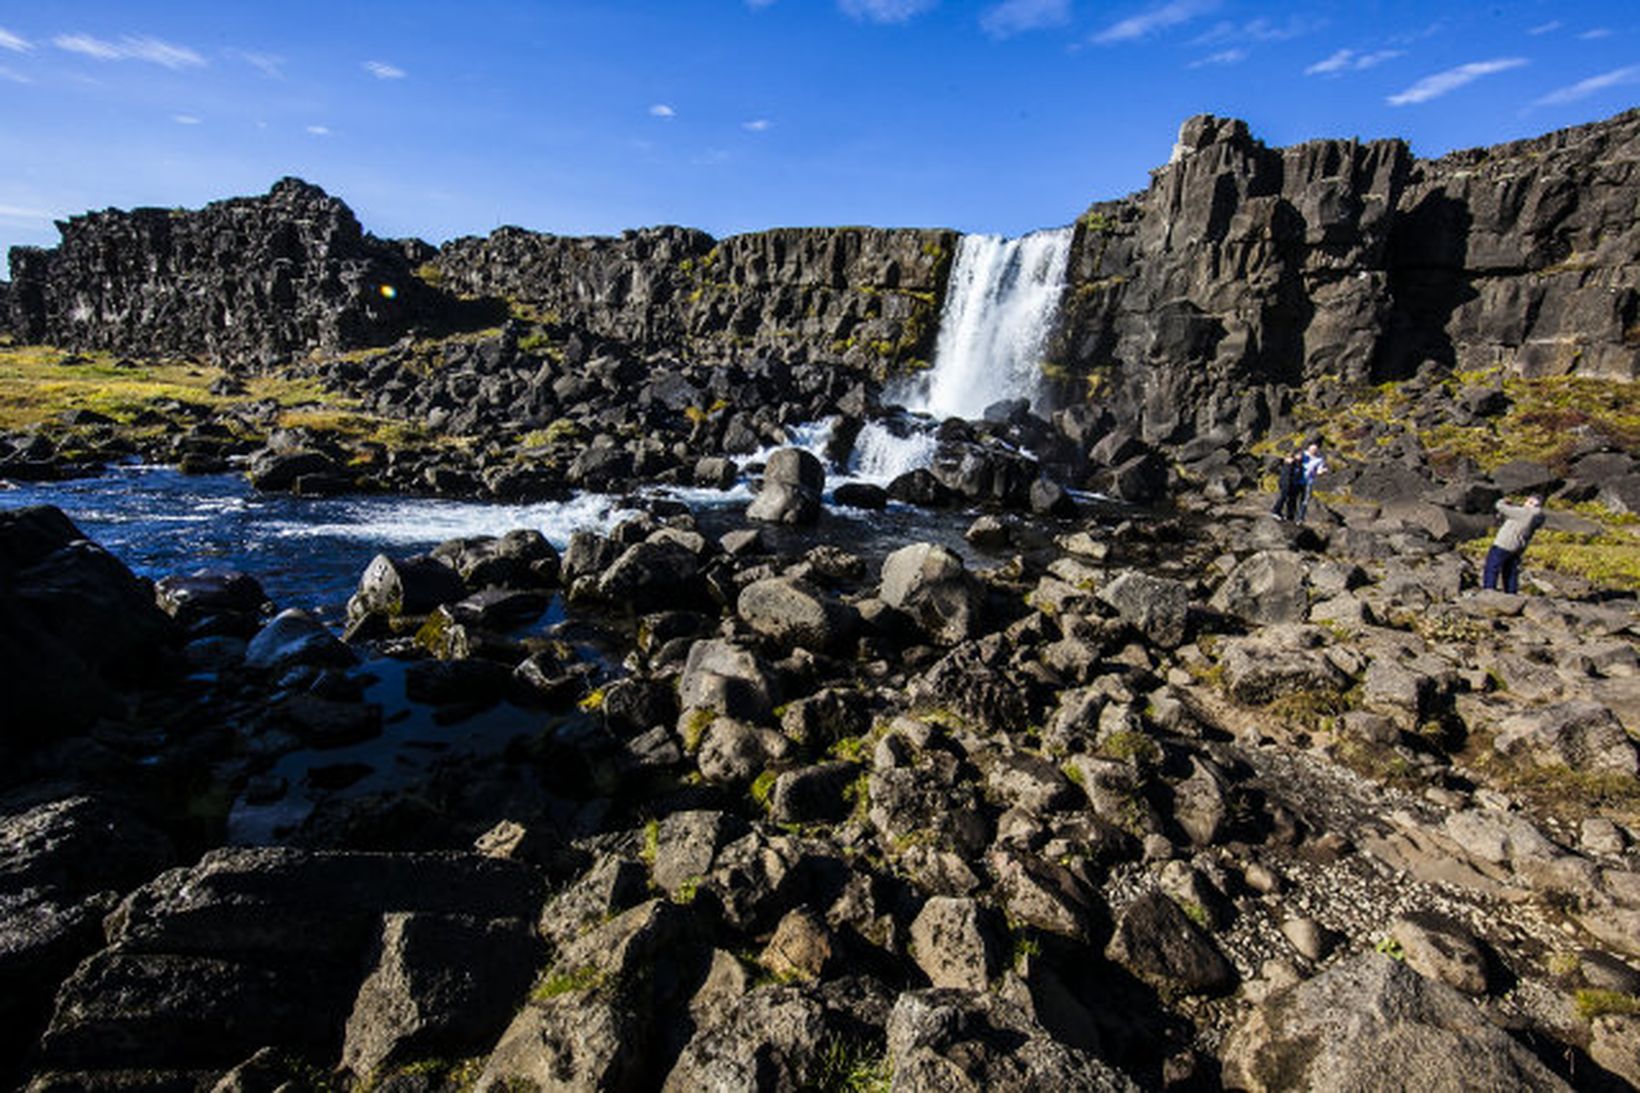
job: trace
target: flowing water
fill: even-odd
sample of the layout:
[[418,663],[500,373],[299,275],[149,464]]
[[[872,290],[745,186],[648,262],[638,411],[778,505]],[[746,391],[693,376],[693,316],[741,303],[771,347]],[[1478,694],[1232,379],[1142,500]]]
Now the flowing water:
[[[607,532],[655,498],[686,502],[708,536],[739,525],[752,490],[744,479],[731,490],[647,490],[635,497],[583,494],[563,502],[508,504],[394,496],[307,498],[255,492],[241,475],[186,476],[164,467],[123,464],[92,477],[55,483],[26,483],[0,493],[0,510],[39,503],[59,506],[83,531],[141,575],[152,578],[210,570],[244,572],[256,578],[278,608],[304,608],[337,629],[345,618],[345,603],[372,556],[383,552],[400,557],[425,551],[445,540],[533,527],[561,550],[578,529]],[[935,365],[921,383],[898,394],[913,413],[865,424],[841,473],[830,475],[829,486],[856,480],[882,484],[931,462],[936,446],[932,430],[943,415],[977,416],[1002,398],[1035,398],[1040,358],[1063,285],[1070,233],[1067,229],[1013,240],[971,235],[961,241],[942,318]],[[542,731],[552,718],[504,703],[465,717],[449,718],[405,698],[404,663],[375,656],[360,665],[366,700],[384,709],[384,731],[374,739],[334,749],[300,748],[270,757],[254,800],[241,796],[229,817],[229,838],[240,843],[278,842],[304,821],[318,801],[393,791],[426,776],[444,760],[498,751],[520,735]],[[897,504],[876,513],[837,507],[829,495],[826,516],[816,529],[764,528],[767,540],[784,553],[821,543],[837,544],[873,560],[906,543],[931,539],[979,561],[961,534],[972,514],[925,511]],[[786,442],[825,457],[834,425],[828,421],[793,428]],[[540,617],[519,627],[518,634],[540,633],[565,621],[564,605],[556,597]]]

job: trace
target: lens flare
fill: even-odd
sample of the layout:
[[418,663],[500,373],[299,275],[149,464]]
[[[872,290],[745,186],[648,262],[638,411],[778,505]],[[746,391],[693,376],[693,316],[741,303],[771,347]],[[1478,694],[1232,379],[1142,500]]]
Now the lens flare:
[[391,300],[395,299],[397,295],[397,291],[396,287],[390,284],[382,284],[379,288],[379,292],[382,297],[387,300]]

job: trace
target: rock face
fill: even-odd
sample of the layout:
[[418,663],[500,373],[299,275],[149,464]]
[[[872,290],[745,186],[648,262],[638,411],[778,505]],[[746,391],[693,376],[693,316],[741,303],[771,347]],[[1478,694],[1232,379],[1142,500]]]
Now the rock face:
[[7,666],[0,688],[7,728],[0,736],[0,751],[80,728],[120,706],[114,690],[148,678],[163,668],[167,651],[180,631],[155,604],[152,589],[103,548],[88,540],[59,509],[41,506],[0,513],[0,657]]
[[464,294],[509,297],[601,336],[641,346],[685,348],[703,357],[725,357],[739,344],[786,358],[795,345],[802,357],[839,359],[851,367],[877,370],[931,357],[938,312],[958,234],[939,230],[786,229],[715,239],[702,232],[673,226],[626,232],[618,238],[568,238],[507,227],[484,238],[461,238],[442,247],[435,264],[446,286]]
[[1639,303],[1640,267],[1633,258],[1640,229],[1631,197],[1640,151],[1640,110],[1555,134],[1420,162],[1401,141],[1322,140],[1275,150],[1252,138],[1244,122],[1204,115],[1185,121],[1173,159],[1140,195],[1093,206],[1078,222],[1060,339],[1048,355],[1070,371],[1100,378],[1100,399],[1153,443],[1214,434],[1244,438],[1282,412],[1282,389],[1329,375],[1354,383],[1407,377],[1428,359],[1463,368],[1503,366],[1530,375],[1573,373],[1632,378],[1637,374],[1632,327]]
[[219,201],[196,211],[149,208],[88,213],[57,224],[63,239],[57,248],[15,247],[11,252],[10,323],[16,335],[29,342],[145,354],[199,354],[230,363],[285,358],[312,348],[331,350],[390,343],[439,304],[437,296],[413,276],[406,250],[368,236],[345,203],[298,179],[280,179],[265,196]]
[[1404,964],[1374,953],[1364,953],[1313,979],[1272,997],[1234,1032],[1223,1053],[1226,1085],[1255,1091],[1281,1089],[1494,1088],[1556,1090],[1568,1088],[1521,1045],[1486,1020],[1474,1004],[1451,987],[1423,979]]
[[[1275,150],[1254,139],[1244,122],[1204,115],[1185,121],[1173,161],[1157,170],[1147,191],[1094,206],[1077,223],[1060,327],[1048,350],[1068,399],[1094,378],[1100,402],[1150,443],[1250,437],[1285,412],[1290,388],[1329,376],[1354,384],[1408,376],[1429,359],[1464,369],[1502,365],[1527,374],[1637,375],[1634,327],[1640,312],[1640,229],[1631,197],[1640,151],[1640,110],[1611,119],[1512,144],[1420,162],[1402,141],[1322,140]],[[884,377],[930,359],[958,235],[947,230],[783,229],[716,239],[692,228],[662,227],[597,238],[558,237],[510,227],[433,248],[419,242],[387,243],[366,235],[344,203],[299,180],[283,179],[265,197],[229,199],[195,211],[148,209],[91,213],[62,222],[58,248],[13,248],[14,283],[0,296],[17,337],[72,347],[209,355],[232,363],[390,343],[413,326],[455,316],[459,297],[509,301],[596,340],[716,362],[760,360],[840,366],[839,375]],[[1167,465],[1136,450],[1114,462],[1110,490],[1133,501],[1153,499]],[[673,382],[653,394],[682,404],[698,393]]]

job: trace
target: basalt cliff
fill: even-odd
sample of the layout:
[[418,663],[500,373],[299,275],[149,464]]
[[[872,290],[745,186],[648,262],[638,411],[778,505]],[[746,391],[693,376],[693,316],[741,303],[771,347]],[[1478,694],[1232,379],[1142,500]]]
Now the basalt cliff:
[[[1060,324],[1045,367],[1067,401],[1081,399],[1090,380],[1099,397],[1154,442],[1258,431],[1282,412],[1289,390],[1314,381],[1373,382],[1408,377],[1427,361],[1465,369],[1498,365],[1511,372],[1634,378],[1640,358],[1640,217],[1634,198],[1640,161],[1640,111],[1507,145],[1419,161],[1402,141],[1319,140],[1283,149],[1265,148],[1241,122],[1200,115],[1184,123],[1172,161],[1156,170],[1148,190],[1094,206],[1079,218]],[[641,350],[664,350],[695,359],[830,364],[879,379],[929,361],[957,235],[942,230],[781,229],[720,239],[673,226],[630,231],[617,238],[568,238],[509,228],[439,247],[372,238],[340,200],[289,178],[262,197],[220,201],[197,211],[115,210],[69,218],[57,249],[13,248],[13,282],[1,296],[15,338],[69,347],[206,357],[235,367],[391,343],[407,334],[474,319],[473,301],[486,299]]]

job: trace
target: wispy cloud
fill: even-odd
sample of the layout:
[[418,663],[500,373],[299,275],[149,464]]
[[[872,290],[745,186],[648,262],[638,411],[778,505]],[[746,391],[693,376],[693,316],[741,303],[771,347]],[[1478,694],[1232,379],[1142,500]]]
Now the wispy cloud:
[[194,115],[182,114],[176,114],[172,116],[171,120],[179,125],[192,126],[201,124],[202,119]]
[[4,66],[0,66],[0,80],[20,84],[29,84],[33,82],[31,78],[13,69]]
[[838,6],[845,14],[858,20],[882,24],[893,24],[906,23],[916,16],[936,6],[939,0],[838,0]]
[[1606,38],[1611,36],[1613,32],[1609,28],[1603,27],[1597,27],[1581,33],[1577,36],[1580,40],[1596,40]]
[[1529,62],[1523,58],[1503,58],[1485,61],[1468,63],[1422,78],[1403,91],[1388,97],[1386,103],[1396,106],[1421,103],[1440,97],[1483,77],[1504,71],[1524,66]]
[[1362,54],[1350,49],[1340,49],[1328,57],[1305,68],[1303,73],[1308,76],[1319,75],[1335,75],[1353,71],[1364,71],[1387,61],[1406,55],[1402,50],[1380,50]]
[[769,119],[763,118],[759,118],[744,122],[741,127],[748,132],[760,133],[769,130],[773,124]]
[[1551,21],[1532,27],[1527,30],[1527,34],[1533,36],[1538,36],[1551,33],[1561,28],[1564,24],[1559,20],[1551,20]]
[[1234,43],[1259,43],[1289,41],[1318,31],[1327,25],[1323,20],[1297,14],[1279,22],[1262,17],[1243,23],[1223,19],[1189,42],[1194,46],[1206,46]]
[[1091,38],[1097,44],[1112,44],[1140,40],[1159,32],[1187,23],[1217,7],[1217,0],[1171,0],[1169,2],[1116,22]]
[[380,60],[370,60],[361,63],[361,67],[372,76],[381,80],[394,80],[406,78],[407,73],[404,69]]
[[0,219],[31,222],[49,221],[53,218],[51,214],[43,210],[19,206],[0,204]]
[[1543,106],[1562,105],[1580,100],[1612,87],[1640,83],[1640,65],[1634,65],[1591,77],[1551,92],[1534,101],[1531,106]]
[[235,49],[229,49],[224,51],[227,56],[244,62],[257,69],[270,78],[282,79],[284,75],[283,66],[285,60],[282,56],[266,53]]
[[747,7],[753,10],[759,10],[771,6],[776,0],[746,0]]
[[0,48],[14,52],[28,52],[34,48],[30,41],[0,26]]
[[671,119],[676,117],[676,110],[670,105],[663,103],[657,103],[650,106],[648,112],[653,117],[664,119]]
[[988,35],[999,40],[1030,31],[1066,25],[1071,19],[1071,0],[1005,0],[982,13],[980,20],[981,29]]
[[1226,66],[1240,63],[1248,58],[1250,52],[1244,47],[1235,47],[1227,50],[1220,51],[1192,62],[1187,66],[1192,69],[1216,66]]
[[311,125],[306,127],[306,132],[314,136],[327,137],[333,134],[329,126],[321,125]]
[[99,61],[140,60],[160,65],[173,70],[203,66],[207,63],[199,54],[189,48],[164,41],[155,37],[126,35],[117,42],[97,38],[84,34],[61,34],[52,39],[52,44],[61,50],[86,56]]

